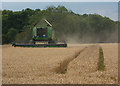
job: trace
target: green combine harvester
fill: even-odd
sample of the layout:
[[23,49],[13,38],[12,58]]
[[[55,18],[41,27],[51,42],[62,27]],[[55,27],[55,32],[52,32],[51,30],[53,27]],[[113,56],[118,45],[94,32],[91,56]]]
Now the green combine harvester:
[[67,47],[67,45],[65,41],[63,42],[56,41],[58,40],[55,38],[55,33],[53,29],[51,24],[45,19],[44,20],[47,24],[48,25],[36,26],[33,28],[33,33],[32,42],[30,43],[25,44],[27,43],[13,43],[12,46],[17,47]]

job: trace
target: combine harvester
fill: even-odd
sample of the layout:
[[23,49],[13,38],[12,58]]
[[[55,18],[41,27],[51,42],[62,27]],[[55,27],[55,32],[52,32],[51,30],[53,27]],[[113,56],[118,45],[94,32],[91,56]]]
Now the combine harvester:
[[12,46],[17,47],[67,47],[67,45],[65,41],[63,42],[58,42],[56,38],[55,39],[55,34],[51,24],[45,19],[43,20],[48,24],[40,27],[39,25],[39,27],[35,26],[33,29],[33,33],[32,42],[30,43],[25,44],[27,43],[13,43]]

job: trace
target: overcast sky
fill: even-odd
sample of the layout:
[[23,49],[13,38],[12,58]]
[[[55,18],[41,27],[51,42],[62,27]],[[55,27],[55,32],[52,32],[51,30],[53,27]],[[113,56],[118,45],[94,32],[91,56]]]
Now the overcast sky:
[[81,14],[86,14],[84,13],[89,14],[94,14],[92,13],[100,14],[100,15],[109,17],[111,19],[116,21],[117,19],[118,21],[118,2],[2,2],[2,7],[3,11],[5,9],[10,10],[17,11],[27,8],[36,9],[38,8],[42,10],[47,8],[46,7],[50,6],[52,5],[57,7],[59,5],[65,6],[67,9],[71,10],[76,13]]

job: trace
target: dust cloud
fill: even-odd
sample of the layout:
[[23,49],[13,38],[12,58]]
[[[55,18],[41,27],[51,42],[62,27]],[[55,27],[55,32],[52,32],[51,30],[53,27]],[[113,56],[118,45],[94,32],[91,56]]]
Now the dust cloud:
[[64,39],[67,43],[72,44],[86,43],[117,43],[118,41],[118,29],[117,29],[112,32],[104,31],[98,34],[96,33],[91,35],[89,34],[85,34],[80,37],[80,34],[68,35],[66,35],[60,38],[60,39]]

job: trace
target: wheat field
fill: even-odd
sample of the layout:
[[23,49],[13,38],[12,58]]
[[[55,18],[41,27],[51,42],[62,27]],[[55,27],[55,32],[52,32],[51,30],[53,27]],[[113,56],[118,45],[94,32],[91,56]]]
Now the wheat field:
[[[2,48],[2,83],[5,84],[117,84],[118,82],[118,44],[116,43],[109,43],[105,44],[69,44],[67,48],[29,48],[13,47],[10,45],[3,45]],[[103,48],[104,56],[105,71],[100,71],[98,70],[99,52],[99,47],[101,47]]]

